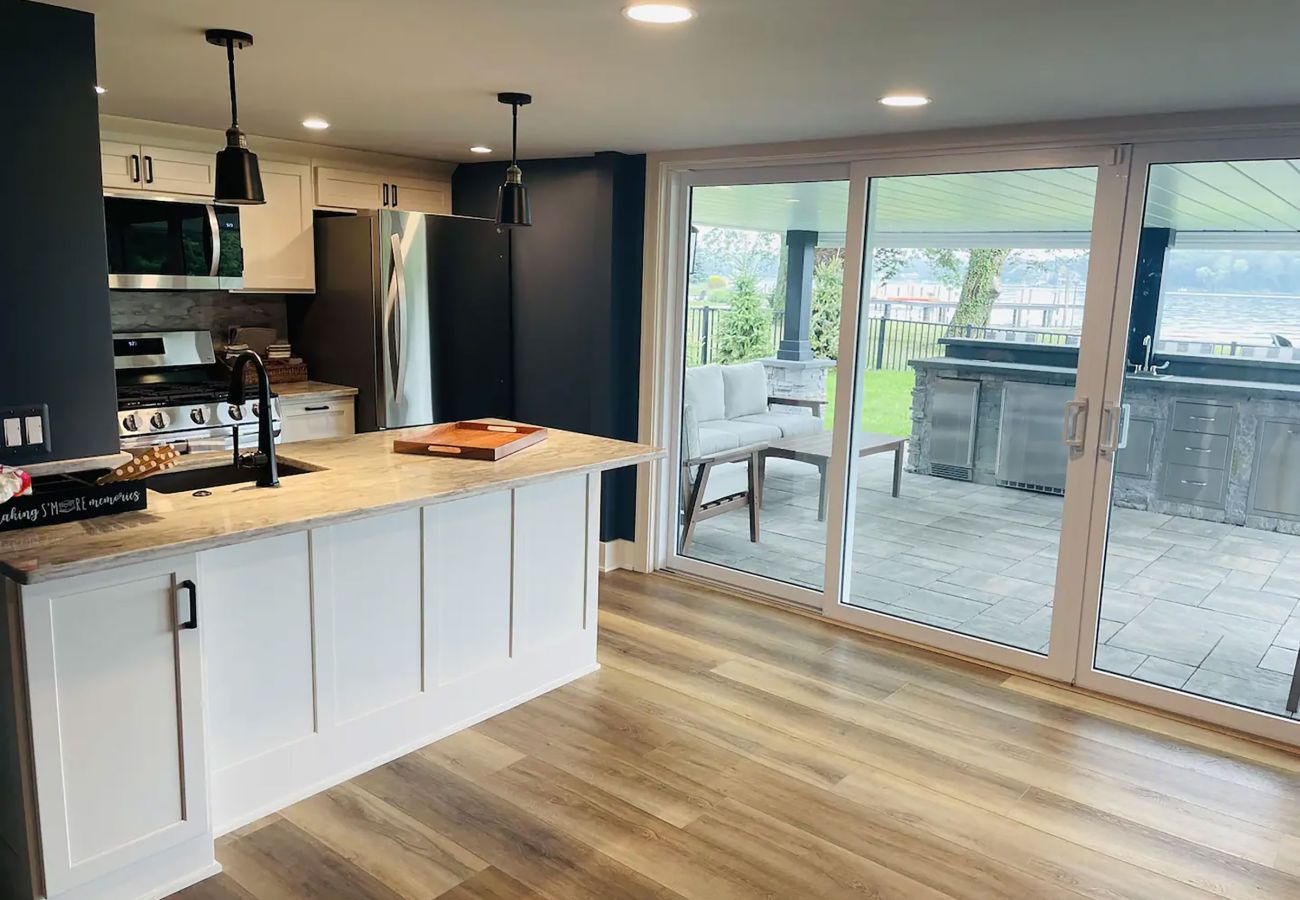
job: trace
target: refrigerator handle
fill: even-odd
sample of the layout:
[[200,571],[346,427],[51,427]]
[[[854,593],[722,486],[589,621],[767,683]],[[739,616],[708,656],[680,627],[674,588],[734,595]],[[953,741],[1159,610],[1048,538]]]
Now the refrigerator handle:
[[391,307],[388,331],[391,343],[390,355],[393,365],[393,392],[394,400],[399,399],[402,392],[405,373],[402,363],[403,329],[403,320],[406,303],[406,286],[404,268],[404,260],[401,244],[401,235],[395,232],[389,235],[392,251],[392,273],[394,302]]

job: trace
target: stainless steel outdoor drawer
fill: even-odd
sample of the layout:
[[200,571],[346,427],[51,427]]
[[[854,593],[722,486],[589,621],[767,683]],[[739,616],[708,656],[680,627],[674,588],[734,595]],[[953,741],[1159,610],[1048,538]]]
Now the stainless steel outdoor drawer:
[[1230,406],[1181,400],[1176,400],[1172,417],[1172,430],[1206,434],[1229,435],[1232,430],[1234,415],[1234,408]]
[[1162,495],[1165,499],[1205,506],[1221,507],[1223,503],[1223,493],[1226,481],[1226,470],[1174,464],[1170,464],[1165,467],[1165,472],[1162,487]]
[[1172,431],[1168,438],[1165,455],[1166,463],[1215,469],[1226,469],[1230,446],[1230,437],[1220,434],[1200,434],[1187,431]]

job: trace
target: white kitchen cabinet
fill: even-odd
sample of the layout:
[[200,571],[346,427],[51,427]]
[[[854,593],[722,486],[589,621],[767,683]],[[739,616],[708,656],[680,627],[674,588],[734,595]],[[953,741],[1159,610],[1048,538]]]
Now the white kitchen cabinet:
[[154,194],[178,194],[212,199],[215,191],[215,150],[207,152],[105,141],[101,143],[101,168],[104,188],[118,190],[137,190]]
[[116,142],[104,141],[101,145],[101,167],[103,187],[107,189],[142,189],[142,165],[140,145]]
[[316,171],[316,206],[343,209],[394,209],[435,214],[451,214],[450,183],[388,173],[318,167]]
[[279,401],[281,420],[281,443],[287,443],[351,435],[355,433],[355,401],[353,397],[334,397],[323,399],[307,397],[282,397]]
[[316,205],[321,207],[345,209],[379,209],[387,206],[385,187],[386,181],[382,174],[362,171],[316,167]]
[[432,214],[451,215],[450,185],[444,182],[404,177],[398,177],[390,181],[390,205],[399,210]]
[[241,206],[240,225],[244,267],[242,293],[274,292],[311,292],[315,290],[315,268],[311,169],[310,165],[267,160],[260,164],[266,204]]
[[107,886],[128,867],[190,845],[211,864],[211,830],[209,825],[195,557],[190,555],[20,588],[29,705],[31,754],[44,884],[48,897],[113,896]]

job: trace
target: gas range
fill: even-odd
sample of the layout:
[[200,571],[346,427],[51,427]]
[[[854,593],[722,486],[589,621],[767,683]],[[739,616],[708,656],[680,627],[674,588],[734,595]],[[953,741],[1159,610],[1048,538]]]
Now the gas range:
[[[124,333],[114,335],[114,356],[118,382],[119,436],[123,449],[143,448],[170,442],[183,452],[233,449],[236,442],[244,446],[256,446],[257,424],[263,412],[257,399],[236,406],[228,403],[229,372],[217,363],[209,331],[181,331],[177,332]],[[273,398],[270,412],[277,441],[280,429],[278,404]]]

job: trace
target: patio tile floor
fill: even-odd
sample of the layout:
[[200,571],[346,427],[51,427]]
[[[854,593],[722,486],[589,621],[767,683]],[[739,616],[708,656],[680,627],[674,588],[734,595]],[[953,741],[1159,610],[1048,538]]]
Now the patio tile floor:
[[[1119,508],[1113,510],[1101,612],[1098,668],[1249,707],[1285,714],[1285,700],[1300,643],[1300,537]],[[854,550],[849,584],[854,603],[870,609],[1043,653],[1048,645],[1062,501],[1060,497],[905,473],[901,498],[891,497],[892,458],[885,455],[863,458],[857,492]],[[827,527],[816,520],[817,476],[813,467],[787,460],[769,460],[762,515],[762,541],[749,542],[744,508],[698,524],[690,557],[820,589]],[[723,466],[714,475],[714,491],[737,490],[742,473]]]

